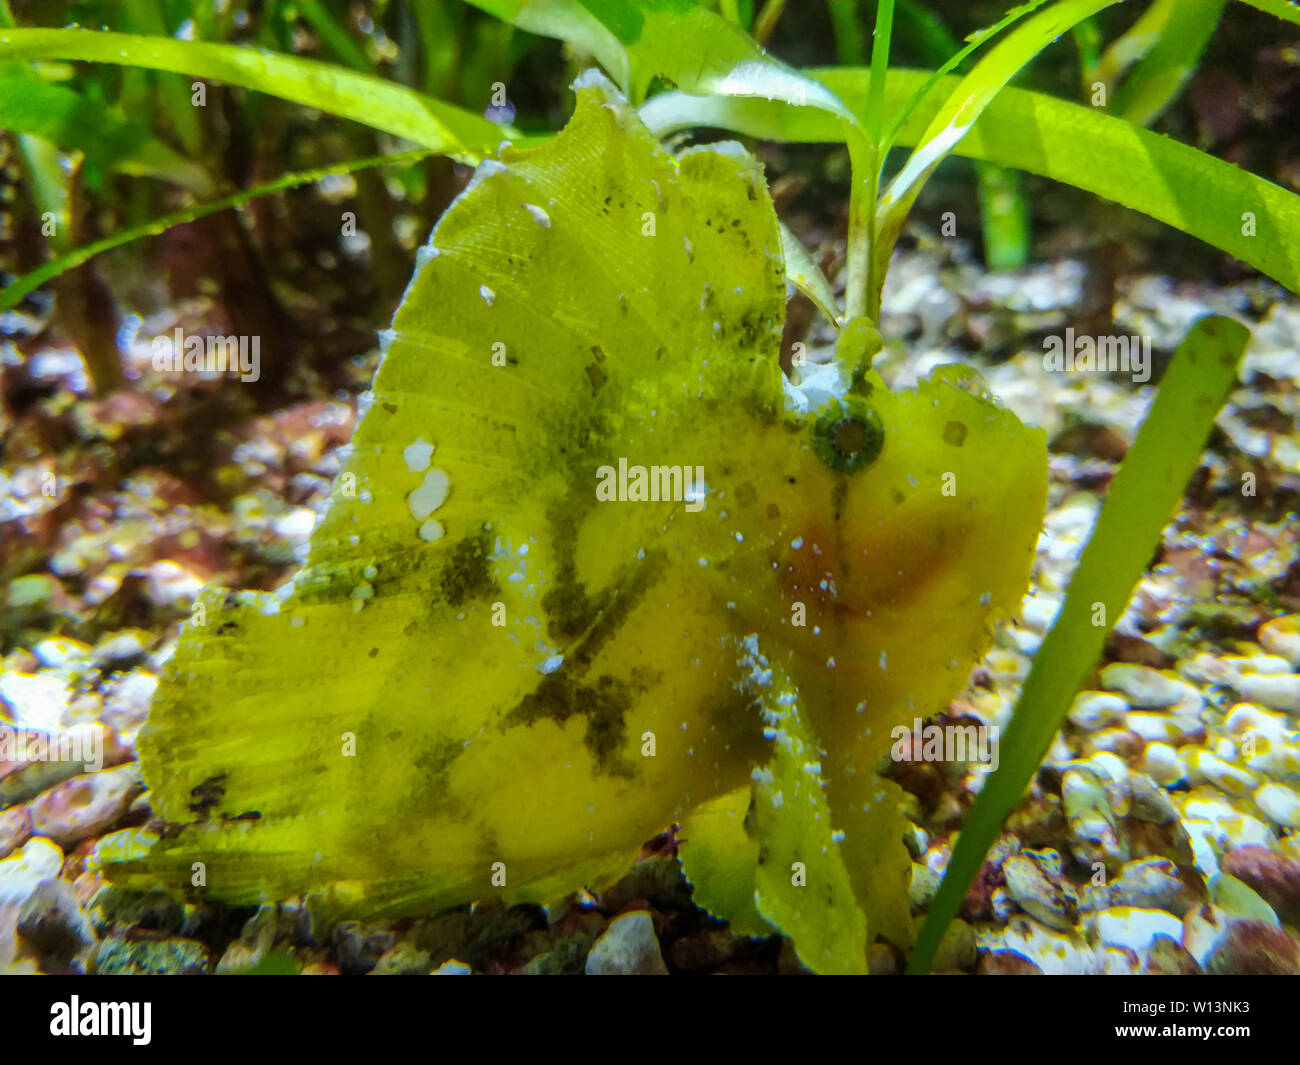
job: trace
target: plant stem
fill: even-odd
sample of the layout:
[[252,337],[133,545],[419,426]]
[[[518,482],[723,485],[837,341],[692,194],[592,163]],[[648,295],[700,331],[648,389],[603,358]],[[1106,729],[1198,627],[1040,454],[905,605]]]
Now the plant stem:
[[874,146],[861,137],[851,137],[848,144],[851,167],[851,182],[847,242],[847,262],[845,292],[845,321],[864,316],[867,312],[867,296],[870,283],[875,214],[875,175],[878,171]]

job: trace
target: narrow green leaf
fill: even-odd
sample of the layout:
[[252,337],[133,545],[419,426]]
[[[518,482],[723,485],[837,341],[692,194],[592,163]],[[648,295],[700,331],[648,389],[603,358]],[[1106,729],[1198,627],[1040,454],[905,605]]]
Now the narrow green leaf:
[[861,26],[858,20],[858,0],[828,0],[828,7],[838,60],[841,65],[862,65],[866,60],[866,53]]
[[888,261],[907,215],[926,180],[966,134],[994,98],[1020,70],[1063,32],[1119,0],[1064,0],[1038,13],[1001,40],[964,78],[930,122],[909,159],[882,195],[877,209],[876,241],[873,247],[875,290],[871,295],[871,306],[876,309]]
[[102,103],[96,102],[67,87],[43,81],[26,73],[16,64],[4,64],[8,68],[0,73],[0,115],[5,129],[42,138],[64,150],[81,150],[91,162],[119,173],[157,178],[177,184],[198,195],[211,195],[214,186],[203,167],[187,159],[150,133],[147,128],[122,118]]
[[799,238],[781,222],[780,227],[786,277],[801,292],[839,329],[839,324],[833,289],[823,273]]
[[1112,111],[1118,116],[1144,126],[1154,122],[1177,96],[1193,73],[1218,24],[1227,0],[1200,0],[1196,3],[1168,3],[1166,18],[1154,45],[1123,82],[1114,96]]
[[799,692],[778,664],[768,662],[754,653],[760,669],[772,668],[773,683],[760,694],[763,718],[774,741],[771,764],[754,772],[753,833],[760,846],[754,881],[758,913],[791,939],[802,962],[815,972],[833,974],[866,974],[867,921],[856,898],[832,822],[818,751],[817,737],[799,709]]
[[518,138],[518,132],[460,108],[430,98],[404,86],[328,64],[252,48],[74,29],[6,29],[0,36],[0,59],[58,59],[100,62],[185,73],[195,78],[208,78],[276,96],[379,129],[429,149],[474,163],[491,152],[501,140]]
[[85,262],[96,255],[146,236],[157,235],[176,225],[192,221],[223,210],[240,206],[262,196],[316,181],[333,174],[349,173],[389,164],[408,164],[434,154],[429,148],[409,152],[363,159],[283,175],[270,182],[253,187],[217,201],[193,206],[155,219],[148,223],[121,231],[49,261],[19,278],[0,291],[0,310],[9,310],[28,294],[54,277]]
[[[1191,147],[1093,109],[1009,86],[996,97],[953,153],[1049,177],[1143,213],[1206,242],[1252,266],[1294,292],[1300,292],[1300,204],[1300,198],[1288,190]],[[661,136],[676,129],[709,126],[729,129],[754,137],[803,143],[835,143],[843,140],[841,127],[821,113],[775,108],[760,100],[701,99],[667,92],[650,100],[640,111],[647,125]],[[940,81],[898,131],[899,144],[915,144],[958,80],[950,77]],[[860,68],[827,68],[808,71],[853,108],[865,103],[865,72]],[[924,71],[892,70],[886,88],[886,111],[900,104],[930,76]]]
[[627,94],[630,80],[628,55],[621,42],[590,12],[577,0],[551,0],[539,3],[532,0],[467,0],[474,6],[529,33],[566,41],[595,58],[620,88]]
[[[1238,364],[1250,335],[1248,328],[1229,318],[1212,317],[1198,321],[1179,347],[1135,442],[1123,461],[1070,585],[1059,617],[1037,653],[1011,720],[1000,744],[1000,766],[987,779],[966,819],[941,886],[932,904],[908,967],[911,972],[924,971],[1008,814],[1023,795],[1066,714],[1072,698],[1100,657],[1109,626],[1123,613],[1196,466],[1215,417],[1236,378]],[[1094,625],[1098,603],[1103,607],[1107,625]]]
[[365,73],[371,72],[374,67],[363,49],[334,18],[319,0],[296,0],[295,7],[298,13],[311,27],[327,50],[342,63],[355,70]]
[[1300,4],[1295,0],[1242,0],[1247,4],[1276,17],[1300,25]]
[[[1033,12],[1048,0],[1028,0],[1009,11],[995,24],[970,35],[966,45],[959,50],[949,50],[953,53],[922,84],[918,85],[906,102],[893,111],[893,118],[883,138],[883,151],[887,152],[892,147],[898,130],[937,81],[946,74],[956,69],[976,50],[1020,19]],[[940,25],[939,31],[945,33]],[[934,35],[934,26],[930,32]]]
[[633,84],[641,83],[637,98],[643,98],[645,85],[656,75],[671,81],[678,89],[694,93],[778,100],[795,107],[823,110],[837,117],[852,130],[861,129],[856,116],[816,81],[768,55],[740,29],[690,0],[649,0],[634,9],[620,0],[584,0],[586,7],[603,20],[623,42],[634,65]]
[[1025,266],[1029,255],[1029,210],[1020,172],[980,161],[975,163],[980,203],[986,265],[993,270],[1014,270]]

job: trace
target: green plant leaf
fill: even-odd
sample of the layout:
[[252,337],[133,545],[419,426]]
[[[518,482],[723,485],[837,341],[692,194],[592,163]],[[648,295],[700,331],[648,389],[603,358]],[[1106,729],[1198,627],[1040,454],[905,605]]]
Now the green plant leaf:
[[531,34],[563,40],[594,57],[625,94],[629,91],[630,76],[628,55],[621,42],[599,19],[577,0],[468,0],[472,5]]
[[960,83],[931,120],[915,146],[913,153],[879,198],[873,250],[873,292],[869,295],[872,318],[878,308],[889,259],[907,216],[924,183],[1016,73],[1039,54],[1046,46],[1077,23],[1119,0],[1063,0],[1035,14],[1001,40]]
[[81,150],[88,160],[118,173],[157,178],[173,182],[200,196],[213,193],[212,181],[202,166],[187,159],[155,137],[144,127],[120,117],[109,108],[67,87],[42,81],[22,70],[18,64],[2,64],[6,69],[0,72],[0,115],[5,129],[39,137],[65,150]]
[[1276,17],[1300,25],[1300,4],[1295,0],[1244,0],[1242,1],[1259,10]]
[[1202,0],[1191,4],[1174,0],[1158,0],[1144,13],[1143,20],[1154,13],[1156,39],[1114,93],[1112,110],[1117,116],[1144,126],[1152,124],[1177,96],[1193,73],[1218,24],[1228,0]]
[[[1008,166],[1061,181],[1143,213],[1237,257],[1294,292],[1300,292],[1300,243],[1291,236],[1300,231],[1300,197],[1282,187],[1198,150],[1093,109],[1009,86],[993,100],[971,130],[955,147],[954,154]],[[761,138],[807,143],[842,142],[840,126],[819,113],[773,109],[766,101],[696,98],[668,92],[648,101],[640,111],[647,125],[661,136],[675,130],[700,126],[720,127]],[[898,132],[899,144],[915,144],[958,80],[950,76],[938,83]],[[809,71],[852,107],[865,103],[865,70],[826,68]],[[894,70],[888,79],[886,110],[900,104],[930,76],[924,71]]]
[[[628,96],[634,101],[643,100],[650,82],[658,75],[686,93],[777,100],[782,107],[820,111],[832,116],[846,137],[862,134],[859,119],[819,83],[768,55],[739,27],[692,0],[643,0],[637,3],[616,0],[473,0],[476,5],[527,30],[565,39],[591,51],[617,81],[623,69],[612,44],[620,45],[625,58]],[[605,34],[593,31],[591,18]]]
[[[1048,0],[1028,0],[1009,11],[995,24],[970,35],[965,46],[959,49],[949,48],[950,56],[917,87],[902,105],[891,112],[892,116],[882,141],[882,151],[888,151],[894,144],[898,129],[905,123],[921,100],[925,97],[941,77],[959,67],[972,53],[1016,22],[1043,5]],[[932,40],[937,32],[947,37],[946,32],[936,22],[929,26],[929,34]]]
[[755,876],[755,901],[759,913],[791,939],[802,962],[815,972],[834,974],[866,974],[867,920],[857,900],[840,847],[842,836],[833,828],[815,732],[799,710],[799,689],[784,672],[761,657],[756,644],[751,650],[757,670],[772,672],[760,695],[763,719],[774,738],[772,763],[755,773],[753,805],[753,834],[760,845]]
[[755,904],[755,883],[760,849],[758,841],[744,827],[752,799],[752,786],[746,785],[701,804],[683,819],[679,835],[679,856],[685,878],[693,887],[692,901],[712,915],[727,922],[734,933],[755,937],[771,935],[779,931],[761,916]]
[[329,52],[342,63],[352,69],[365,73],[373,72],[374,67],[361,45],[355,41],[345,28],[338,23],[330,12],[320,0],[295,0],[294,7],[301,18],[308,23]]
[[[1122,615],[1199,460],[1213,421],[1233,384],[1250,332],[1235,320],[1212,316],[1197,323],[1177,349],[1148,415],[1116,475],[1089,542],[1071,580],[1061,612],[1035,656],[1010,723],[1001,738],[999,767],[987,778],[963,826],[945,876],[931,906],[908,969],[923,972],[1008,814],[1021,798],[1065,718],[1070,702],[1101,654],[1109,627]],[[1107,624],[1095,624],[1099,604]]]
[[0,310],[9,310],[28,294],[58,275],[83,263],[101,253],[145,237],[159,234],[174,226],[195,220],[220,211],[240,206],[257,198],[316,181],[332,174],[350,173],[383,165],[412,163],[433,154],[430,150],[422,149],[406,153],[368,158],[282,175],[270,182],[258,185],[217,201],[196,205],[155,219],[147,223],[120,231],[110,236],[59,256],[18,278],[0,291]]
[[799,238],[782,223],[780,228],[786,276],[838,329],[839,321],[833,289],[821,270]]
[[379,129],[440,153],[473,163],[490,154],[501,141],[518,137],[517,131],[383,79],[322,63],[252,48],[74,29],[53,30],[13,28],[0,31],[0,59],[60,59],[107,63],[184,73],[195,78],[206,78],[263,92]]

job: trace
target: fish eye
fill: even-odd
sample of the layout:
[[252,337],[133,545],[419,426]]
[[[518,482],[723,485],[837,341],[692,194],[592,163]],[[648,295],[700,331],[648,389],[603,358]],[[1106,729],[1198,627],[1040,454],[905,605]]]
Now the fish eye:
[[850,397],[846,400],[833,399],[820,411],[812,429],[813,446],[820,459],[831,469],[848,474],[856,473],[870,465],[877,459],[884,445],[884,427],[877,412],[856,397]]

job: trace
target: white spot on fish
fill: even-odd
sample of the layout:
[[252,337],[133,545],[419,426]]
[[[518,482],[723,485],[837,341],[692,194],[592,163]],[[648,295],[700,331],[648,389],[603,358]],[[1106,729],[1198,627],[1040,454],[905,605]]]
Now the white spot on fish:
[[419,535],[421,539],[432,542],[442,538],[444,531],[442,525],[436,520],[431,519],[424,521],[419,530]]
[[445,502],[449,491],[449,479],[442,469],[432,469],[426,474],[421,486],[408,496],[408,504],[413,517],[418,522],[422,522]]
[[525,203],[521,205],[528,211],[535,223],[545,228],[549,229],[551,225],[551,221],[549,216],[543,208],[532,204]]
[[403,450],[403,457],[409,471],[413,473],[420,473],[428,470],[434,450],[434,445],[421,438],[419,438]]
[[493,305],[495,300],[495,294],[492,289],[485,285],[481,285],[479,291],[482,298],[489,306]]

